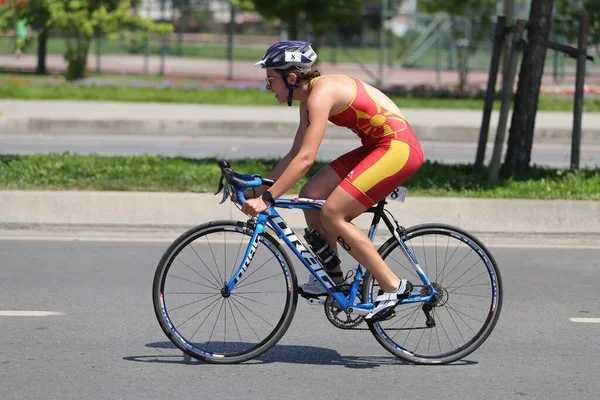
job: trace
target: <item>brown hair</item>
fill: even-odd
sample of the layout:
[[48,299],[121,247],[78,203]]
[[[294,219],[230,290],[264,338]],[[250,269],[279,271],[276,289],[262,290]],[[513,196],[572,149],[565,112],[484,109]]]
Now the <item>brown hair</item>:
[[309,81],[313,79],[314,78],[321,76],[321,72],[319,70],[312,68],[304,69],[290,68],[286,70],[278,70],[281,74],[281,72],[285,72],[286,76],[292,73],[296,74],[298,81],[304,81],[308,80]]

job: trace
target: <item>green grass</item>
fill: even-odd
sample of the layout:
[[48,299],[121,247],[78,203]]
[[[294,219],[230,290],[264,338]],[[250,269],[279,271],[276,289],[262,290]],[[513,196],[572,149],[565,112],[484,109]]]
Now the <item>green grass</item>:
[[[20,100],[81,100],[139,102],[154,102],[200,104],[241,105],[277,105],[271,93],[265,90],[252,88],[244,89],[225,87],[186,89],[175,86],[164,88],[142,87],[132,88],[125,86],[109,87],[74,85],[66,83],[62,77],[43,77],[27,74],[0,74],[0,98]],[[459,99],[424,97],[407,97],[388,93],[392,99],[402,108],[464,109],[483,110],[483,100],[479,98],[463,98]],[[538,110],[543,111],[572,111],[573,103],[571,99],[557,96],[541,95]],[[98,75],[96,79],[112,81],[119,85],[125,82],[138,81],[163,82],[170,79],[157,77],[131,77],[115,75]],[[585,98],[584,103],[584,112],[600,112],[600,98]],[[199,81],[190,79],[175,79],[178,84]],[[58,84],[52,85],[44,84],[53,79]],[[496,100],[494,108],[499,109],[500,103]]]
[[[215,159],[201,159],[171,158],[159,156],[84,156],[66,153],[45,155],[0,155],[0,189],[7,190],[100,190],[189,192],[212,193],[216,190],[220,173]],[[573,172],[534,167],[528,179],[520,180],[502,178],[494,183],[487,182],[486,171],[480,174],[473,174],[470,165],[448,165],[426,162],[421,169],[406,185],[411,196],[440,196],[494,198],[561,199],[600,200],[600,169]],[[266,174],[276,165],[277,160],[246,159],[230,161],[236,172]],[[302,184],[326,164],[317,162],[310,171],[290,192],[297,193]]]

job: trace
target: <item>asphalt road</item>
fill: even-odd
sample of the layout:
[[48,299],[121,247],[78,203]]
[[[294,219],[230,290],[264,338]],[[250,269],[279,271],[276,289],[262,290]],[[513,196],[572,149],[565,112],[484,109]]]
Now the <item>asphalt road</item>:
[[[7,238],[11,232],[4,232],[0,245],[0,398],[8,400],[43,399],[189,399],[193,398],[230,399],[382,398],[501,399],[596,399],[600,390],[600,340],[600,324],[571,322],[573,317],[600,318],[600,275],[598,269],[599,249],[492,247],[502,273],[505,293],[504,306],[498,325],[486,343],[465,360],[446,366],[424,367],[404,364],[381,348],[368,332],[349,332],[337,330],[328,323],[320,306],[310,306],[300,299],[294,322],[279,344],[258,359],[241,365],[222,366],[203,364],[185,357],[169,343],[157,323],[152,308],[151,287],[154,270],[168,243],[160,240],[137,241],[133,236],[124,241],[104,241],[100,235],[92,241]],[[61,314],[49,316],[7,316],[16,311],[50,311]],[[299,271],[299,280],[305,279],[307,273]]]
[[[81,154],[122,155],[138,155],[142,154],[195,157],[221,157],[226,159],[249,158],[278,158],[286,154],[291,145],[291,139],[228,137],[208,137],[198,138],[176,137],[100,136],[44,135],[21,135],[1,134],[0,139],[0,153],[9,154],[20,154],[66,152]],[[464,163],[473,162],[476,154],[476,143],[423,141],[422,146],[427,159],[446,163]],[[570,161],[570,146],[557,144],[534,144],[532,155],[532,163],[556,168],[568,168]],[[360,143],[355,139],[326,139],[322,143],[318,156],[318,160],[331,161],[340,155],[357,147]],[[585,145],[581,150],[581,167],[589,166],[594,167],[600,165],[600,146]],[[486,160],[491,159],[493,147],[490,143],[486,151]]]

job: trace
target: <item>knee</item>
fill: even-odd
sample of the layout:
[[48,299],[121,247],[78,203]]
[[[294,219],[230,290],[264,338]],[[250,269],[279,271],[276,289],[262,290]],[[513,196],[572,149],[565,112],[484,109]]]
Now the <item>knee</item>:
[[320,220],[321,224],[326,231],[331,230],[335,231],[336,225],[343,221],[343,215],[333,207],[328,207],[327,205],[320,211]]

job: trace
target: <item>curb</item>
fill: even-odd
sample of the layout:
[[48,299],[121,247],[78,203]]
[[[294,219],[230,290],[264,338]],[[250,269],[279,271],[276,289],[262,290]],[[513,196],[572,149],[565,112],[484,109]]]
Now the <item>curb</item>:
[[[128,192],[44,191],[0,191],[0,228],[14,229],[19,228],[31,229],[43,226],[68,228],[127,229],[136,228],[141,229],[154,228],[185,229],[209,221],[220,219],[244,220],[248,218],[230,202],[219,205],[220,197],[208,194]],[[409,197],[404,203],[390,201],[387,208],[405,227],[425,223],[437,222],[457,226],[473,233],[515,235],[592,235],[597,236],[600,232],[600,201],[493,199]],[[279,210],[282,216],[294,230],[302,229],[305,225],[303,214],[297,210]],[[358,226],[366,230],[370,224],[369,215],[362,215],[353,222]]]

